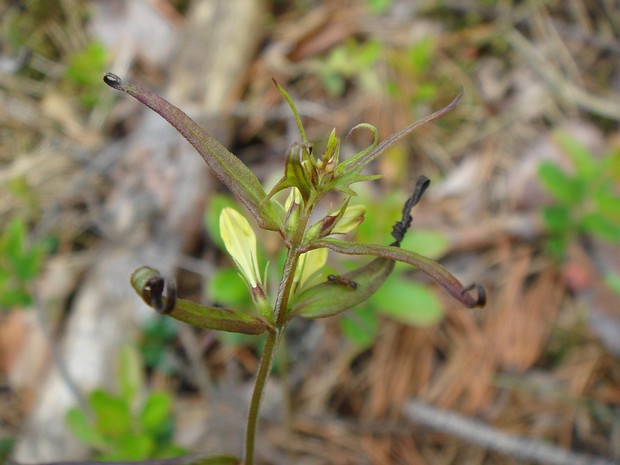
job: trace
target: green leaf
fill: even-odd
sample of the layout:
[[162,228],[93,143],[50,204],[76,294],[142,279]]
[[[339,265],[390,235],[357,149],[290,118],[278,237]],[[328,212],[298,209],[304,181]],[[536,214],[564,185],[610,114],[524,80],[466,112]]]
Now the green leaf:
[[0,310],[9,309],[13,307],[26,307],[32,304],[33,300],[32,296],[24,290],[20,289],[8,288],[7,284],[0,282]]
[[359,175],[361,170],[383,153],[388,148],[402,139],[418,128],[443,116],[451,111],[458,103],[462,96],[462,90],[451,102],[439,110],[393,134],[382,142],[377,145],[371,150],[360,157],[356,157],[354,161],[347,165],[347,169],[351,171],[351,174]]
[[575,168],[578,177],[590,180],[595,176],[598,170],[598,163],[594,158],[589,149],[578,141],[572,136],[563,132],[554,133],[554,139],[571,159]]
[[557,237],[553,237],[549,238],[546,244],[546,248],[550,255],[557,258],[561,258],[564,254],[566,250],[568,244],[568,238],[565,236],[559,236]]
[[129,406],[131,406],[136,396],[143,387],[144,382],[143,375],[143,362],[137,349],[132,344],[124,344],[120,352],[119,361],[118,382],[122,397]]
[[125,435],[130,431],[132,420],[129,406],[124,400],[105,391],[101,390],[94,390],[89,397],[89,404],[95,415],[95,427],[98,432],[104,436],[119,437]]
[[584,215],[580,220],[579,225],[581,230],[585,232],[594,234],[607,241],[614,243],[620,242],[620,224],[611,221],[602,215],[596,212],[595,212]]
[[409,281],[401,277],[388,280],[383,287],[371,298],[371,302],[378,308],[380,312],[389,317],[400,322],[413,326],[427,326],[437,323],[443,316],[443,307],[440,301],[432,290],[425,286],[419,283]]
[[8,257],[11,263],[12,263],[14,267],[16,262],[20,261],[25,247],[25,238],[27,234],[25,223],[20,218],[14,217],[11,220],[5,232],[2,237],[1,246],[1,250],[2,254]]
[[155,451],[156,445],[154,438],[145,433],[129,433],[118,439],[115,460],[134,461],[150,459]]
[[409,52],[409,56],[414,72],[418,74],[418,75],[427,71],[431,62],[431,59],[435,52],[437,42],[435,37],[431,36],[427,36],[412,46]]
[[141,355],[144,361],[145,366],[167,374],[172,374],[175,369],[169,358],[165,353],[171,349],[169,344],[176,336],[178,332],[178,325],[174,320],[162,317],[147,319],[142,327],[142,337],[139,345]]
[[362,349],[370,347],[373,343],[378,333],[379,327],[379,321],[377,317],[375,309],[371,305],[366,305],[352,310],[341,316],[340,323],[340,328],[345,337],[352,343]]
[[224,306],[238,308],[249,308],[252,303],[245,281],[240,277],[236,268],[220,268],[211,277],[207,283],[207,293],[211,302]]
[[71,56],[66,71],[66,76],[75,83],[82,86],[90,86],[99,81],[101,71],[106,63],[106,51],[103,45],[99,41],[94,41],[88,45],[85,49]]
[[106,441],[92,426],[85,412],[76,407],[72,407],[66,414],[66,422],[69,429],[80,441],[96,449],[101,449],[105,447]]
[[596,209],[604,216],[613,221],[620,222],[620,197],[614,194],[611,186],[605,186],[605,187],[597,190],[594,194],[594,201],[596,205]]
[[13,448],[15,442],[14,438],[10,437],[0,438],[0,464],[8,464],[7,460]]
[[231,192],[234,197],[249,210],[259,224],[261,228],[277,231],[284,220],[284,210],[275,202],[266,198],[266,194],[260,182],[248,167],[180,109],[161,97],[147,90],[135,85],[124,82],[116,75],[107,72],[103,80],[106,84],[115,89],[124,92],[133,97],[160,115],[174,127],[200,154],[214,174]]
[[609,154],[607,154],[601,164],[602,168],[608,175],[610,179],[617,183],[620,182],[620,147],[615,146]]
[[539,178],[544,187],[559,201],[568,205],[575,205],[582,201],[584,194],[583,186],[579,179],[571,177],[564,172],[560,167],[553,163],[546,161],[541,164],[538,172]]
[[279,85],[275,79],[272,80],[281,95],[285,100],[288,104],[293,114],[298,127],[298,129],[302,138],[302,142],[306,145],[309,144],[300,116],[292,99],[285,89]]
[[163,444],[158,447],[155,454],[154,453],[154,458],[161,458],[163,459],[173,457],[178,457],[183,455],[187,453],[186,449],[182,447],[172,444]]
[[446,254],[450,247],[450,241],[447,235],[439,231],[416,229],[412,229],[403,240],[400,247],[406,250],[411,250],[418,253],[422,253],[427,257],[435,259],[441,257]]
[[145,431],[153,435],[159,435],[164,428],[171,414],[172,400],[169,394],[161,392],[153,392],[148,397],[145,403],[142,411],[140,415],[140,423]]
[[[339,277],[340,281],[328,281],[311,287],[301,292],[296,298],[290,311],[290,317],[297,315],[310,319],[321,318],[338,314],[351,308],[356,305],[365,301],[381,286],[393,270],[394,261],[382,259],[375,259],[369,263]],[[347,283],[354,283],[348,286]]]
[[614,273],[615,272],[610,272],[605,275],[605,284],[614,292],[619,295],[620,295],[620,274]]
[[225,455],[214,455],[202,457],[186,464],[187,465],[237,465],[241,462],[239,458],[233,456]]
[[[332,238],[326,238],[312,243],[312,247],[326,247],[338,253],[349,255],[371,255],[390,260],[406,263],[415,267],[441,286],[454,298],[470,308],[484,305],[486,301],[484,289],[478,284],[463,286],[451,273],[438,263],[428,258],[411,251],[404,250],[398,247],[342,241]],[[470,294],[471,289],[476,289],[478,294],[475,298]]]
[[392,0],[367,0],[368,6],[372,14],[376,15],[380,15],[388,9],[392,2]]
[[553,233],[560,234],[567,234],[573,229],[572,221],[568,207],[561,205],[555,205],[553,206],[548,206],[543,208],[542,213],[543,219],[548,230]]

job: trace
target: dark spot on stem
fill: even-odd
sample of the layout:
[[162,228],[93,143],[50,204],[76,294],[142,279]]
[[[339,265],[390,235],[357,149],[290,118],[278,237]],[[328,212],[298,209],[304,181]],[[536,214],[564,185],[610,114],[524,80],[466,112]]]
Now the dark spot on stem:
[[115,89],[119,89],[123,83],[122,79],[116,75],[112,73],[106,73],[103,79],[106,84],[111,87]]

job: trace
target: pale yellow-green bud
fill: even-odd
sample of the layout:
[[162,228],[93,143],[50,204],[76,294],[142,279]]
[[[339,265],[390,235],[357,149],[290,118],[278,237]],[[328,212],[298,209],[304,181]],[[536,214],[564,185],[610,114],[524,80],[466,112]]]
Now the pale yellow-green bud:
[[223,209],[220,215],[220,233],[226,249],[233,259],[244,278],[253,290],[260,287],[261,281],[258,269],[256,250],[256,236],[249,223],[242,215],[235,210],[227,207]]
[[[345,234],[353,231],[363,222],[366,211],[366,206],[359,204],[357,205],[348,206],[340,219],[339,219],[331,233],[334,234]],[[336,211],[334,215],[339,214]]]
[[314,282],[318,276],[319,272],[324,266],[327,260],[328,251],[324,248],[319,248],[300,255],[297,267],[295,271],[293,287],[294,291],[300,290],[305,286]]

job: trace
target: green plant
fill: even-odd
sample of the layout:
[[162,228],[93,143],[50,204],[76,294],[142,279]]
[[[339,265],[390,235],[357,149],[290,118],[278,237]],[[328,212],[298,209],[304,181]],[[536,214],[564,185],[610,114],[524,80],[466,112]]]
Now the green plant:
[[574,170],[570,175],[554,162],[542,162],[537,173],[541,183],[557,202],[542,209],[543,220],[550,235],[547,243],[548,249],[552,255],[559,257],[563,255],[568,244],[579,234],[592,234],[611,243],[618,243],[620,239],[620,197],[618,189],[620,178],[620,150],[616,149],[597,160],[586,147],[567,134],[559,133],[554,138],[571,160]]
[[168,346],[177,336],[178,330],[175,322],[167,318],[158,317],[147,320],[143,326],[139,346],[140,353],[144,361],[146,367],[168,373],[174,370],[170,365],[170,359],[165,354],[169,350]]
[[26,223],[20,217],[14,217],[10,221],[6,229],[0,236],[0,309],[8,309],[14,307],[22,307],[30,305],[33,299],[30,287],[31,283],[38,275],[42,266],[46,250],[46,246],[44,242],[29,243],[27,235]]
[[[411,223],[411,210],[420,200],[430,181],[422,175],[392,229],[393,240],[389,246],[336,239],[331,235],[347,233],[357,228],[364,218],[365,208],[361,205],[349,205],[352,196],[356,195],[351,187],[354,183],[376,179],[377,176],[362,174],[363,170],[388,148],[420,126],[444,115],[458,103],[460,95],[446,106],[379,143],[377,129],[369,124],[358,124],[351,131],[364,129],[371,132],[374,140],[370,146],[344,161],[340,161],[340,139],[332,132],[320,157],[315,157],[296,109],[287,93],[276,83],[278,89],[289,104],[295,116],[302,142],[293,144],[286,157],[284,175],[270,193],[266,193],[257,178],[241,160],[227,150],[182,111],[150,91],[122,81],[118,76],[109,73],[103,78],[106,84],[135,98],[162,116],[186,138],[200,154],[212,171],[246,209],[262,229],[275,232],[282,240],[282,247],[286,254],[275,296],[271,295],[257,258],[256,236],[246,218],[233,208],[223,208],[218,220],[224,245],[232,257],[249,290],[254,306],[251,312],[200,305],[177,297],[173,283],[163,279],[156,270],[145,266],[135,270],[131,277],[131,284],[144,301],[158,311],[197,327],[254,335],[266,335],[250,405],[246,433],[244,461],[246,465],[254,464],[254,448],[261,397],[273,362],[275,351],[290,320],[295,317],[320,318],[338,314],[369,299],[383,284],[394,268],[396,262],[405,263],[424,273],[466,306],[473,307],[485,304],[484,289],[476,284],[464,286],[442,266],[425,256],[400,248]],[[326,262],[327,250],[350,256],[370,256],[374,259],[340,276],[322,280],[321,271]],[[332,190],[345,196],[340,205],[311,225],[311,217],[320,201]],[[284,205],[274,199],[274,195],[285,189],[291,189]]]
[[366,2],[367,6],[371,12],[375,15],[379,15],[385,12],[392,4],[392,0],[367,0]]
[[100,75],[105,66],[107,59],[107,54],[103,44],[97,41],[93,41],[80,51],[70,56],[65,72],[65,77],[70,87],[79,90],[80,102],[84,107],[89,108],[93,107],[96,103],[99,97]]
[[348,82],[353,80],[367,91],[376,91],[379,87],[379,79],[375,68],[383,46],[380,42],[374,41],[363,43],[350,39],[343,44],[333,48],[327,56],[318,63],[316,70],[325,88],[334,95],[342,95],[345,91]]
[[67,413],[66,420],[69,428],[77,438],[89,446],[96,452],[95,456],[96,460],[143,460],[151,458],[162,458],[180,455],[185,451],[172,443],[173,426],[171,416],[172,399],[169,394],[162,392],[144,393],[143,364],[138,351],[131,346],[125,346],[121,351],[118,374],[118,395],[98,388],[90,393],[87,399],[87,408],[72,407]]
[[14,439],[9,437],[0,439],[0,464],[3,464],[7,462],[10,454],[14,445]]

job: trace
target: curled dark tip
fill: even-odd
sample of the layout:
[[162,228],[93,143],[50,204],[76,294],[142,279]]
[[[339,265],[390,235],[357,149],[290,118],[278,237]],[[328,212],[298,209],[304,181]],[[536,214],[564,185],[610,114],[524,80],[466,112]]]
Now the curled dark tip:
[[[160,276],[152,276],[146,283],[142,291],[142,296],[144,300],[149,302],[152,308],[153,308],[159,313],[164,314],[168,314],[174,309],[176,302],[176,286],[173,280],[165,280]],[[166,300],[164,304],[163,297],[164,285],[166,289]]]
[[422,175],[418,179],[415,186],[413,194],[407,200],[404,205],[402,212],[402,219],[394,224],[391,235],[395,238],[395,242],[391,245],[399,247],[407,231],[411,225],[412,221],[411,211],[413,207],[419,203],[424,193],[430,184],[430,180],[426,176]]
[[123,83],[122,79],[118,76],[112,73],[109,73],[109,72],[104,75],[103,80],[107,85],[115,89],[119,89]]
[[486,303],[487,300],[485,288],[481,284],[477,283],[471,283],[463,288],[461,294],[464,298],[467,296],[469,291],[476,290],[477,296],[476,300],[473,303],[472,307],[483,307]]

